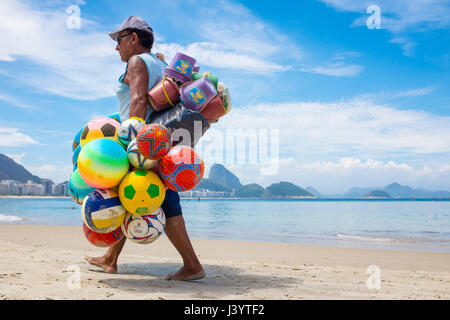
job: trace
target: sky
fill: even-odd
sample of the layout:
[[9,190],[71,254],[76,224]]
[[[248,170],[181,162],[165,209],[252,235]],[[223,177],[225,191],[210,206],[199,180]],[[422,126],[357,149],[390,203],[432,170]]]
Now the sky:
[[273,1],[190,0],[186,1],[50,0],[38,1],[17,0],[0,2],[0,152],[10,156],[34,174],[58,182],[68,180],[72,171],[72,142],[76,133],[92,118],[118,112],[115,90],[125,66],[107,33],[118,28],[124,19],[131,15],[142,16],[155,31],[155,44],[152,52],[162,52],[169,63],[177,51],[187,54],[197,59],[202,72],[211,71],[229,88],[233,109],[209,129],[196,147],[206,164],[206,176],[213,163],[222,163],[240,178],[242,184],[255,183],[265,186],[281,181],[290,181],[302,187],[312,186],[323,194],[340,194],[352,187],[382,187],[393,182],[433,190],[450,190],[450,0],[392,0],[374,1],[326,0],[283,1],[283,6]]

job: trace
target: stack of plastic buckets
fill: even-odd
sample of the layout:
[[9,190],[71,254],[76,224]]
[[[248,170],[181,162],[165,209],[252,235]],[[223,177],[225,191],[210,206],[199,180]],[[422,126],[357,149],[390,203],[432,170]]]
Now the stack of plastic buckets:
[[209,72],[202,74],[199,73],[200,68],[195,59],[182,53],[178,52],[170,64],[164,71],[164,78],[153,88],[148,93],[148,100],[150,104],[155,111],[160,111],[166,108],[175,106],[180,100],[188,108],[203,115],[208,122],[215,122],[224,115],[231,109],[231,105],[228,90],[222,83],[218,83],[218,78]]

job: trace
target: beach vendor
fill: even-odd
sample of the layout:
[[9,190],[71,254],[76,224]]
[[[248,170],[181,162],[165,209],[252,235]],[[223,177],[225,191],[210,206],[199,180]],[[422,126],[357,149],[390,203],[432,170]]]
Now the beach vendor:
[[[119,103],[120,120],[124,121],[130,117],[138,117],[144,119],[153,111],[147,102],[147,92],[163,78],[163,71],[167,65],[162,54],[154,55],[151,51],[154,41],[153,29],[141,18],[137,16],[129,16],[122,24],[119,30],[109,33],[110,37],[117,42],[116,49],[119,53],[122,61],[127,63],[125,72],[119,79],[119,86],[117,92]],[[196,280],[205,277],[205,272],[197,257],[187,232],[180,203],[180,198],[177,192],[167,189],[165,199],[162,205],[166,218],[165,232],[168,238],[182,257],[183,265],[176,273],[166,275],[166,280]],[[101,257],[85,257],[86,261],[91,264],[102,268],[107,273],[116,273],[118,258],[123,248],[127,238],[123,237],[120,242],[113,246]]]

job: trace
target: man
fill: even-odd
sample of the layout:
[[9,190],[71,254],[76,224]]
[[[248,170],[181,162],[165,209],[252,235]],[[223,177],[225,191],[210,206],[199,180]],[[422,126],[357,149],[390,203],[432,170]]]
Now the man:
[[[113,40],[117,41],[116,49],[119,53],[122,61],[128,63],[125,72],[119,79],[119,87],[117,91],[119,102],[119,110],[121,122],[133,116],[145,119],[152,110],[148,104],[146,95],[148,91],[162,79],[164,69],[167,65],[162,55],[156,56],[151,53],[154,40],[153,31],[143,19],[137,16],[131,16],[124,21],[119,30],[109,34]],[[167,188],[165,200],[161,206],[166,215],[165,233],[183,259],[183,265],[176,273],[166,275],[166,280],[196,280],[205,277],[205,272],[195,253],[187,233],[183,217],[178,193]],[[103,257],[85,257],[86,261],[93,265],[100,267],[107,273],[116,273],[118,257],[126,241],[126,236],[121,241],[108,249]]]

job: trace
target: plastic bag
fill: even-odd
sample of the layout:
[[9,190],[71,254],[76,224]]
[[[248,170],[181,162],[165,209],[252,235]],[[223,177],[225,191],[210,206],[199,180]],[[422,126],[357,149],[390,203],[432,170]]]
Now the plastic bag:
[[146,120],[146,124],[153,123],[157,123],[163,125],[171,130],[173,143],[172,146],[179,144],[185,145],[193,148],[204,134],[210,127],[210,125],[206,119],[199,113],[185,107],[182,103],[179,103],[173,107],[168,108],[158,112],[154,112],[149,115]]

